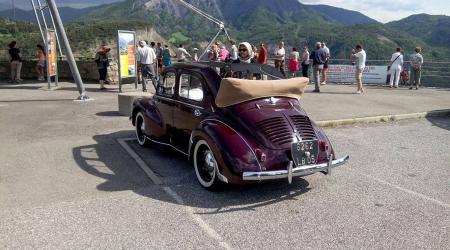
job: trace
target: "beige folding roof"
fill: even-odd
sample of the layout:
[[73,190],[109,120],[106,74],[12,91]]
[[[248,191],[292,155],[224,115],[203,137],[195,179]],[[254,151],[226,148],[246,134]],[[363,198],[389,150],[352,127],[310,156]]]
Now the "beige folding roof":
[[306,87],[309,82],[309,78],[301,77],[296,78],[277,80],[252,80],[232,78],[226,78],[222,79],[218,93],[215,102],[218,107],[225,107],[256,99],[268,97],[288,97],[298,99],[303,94]]

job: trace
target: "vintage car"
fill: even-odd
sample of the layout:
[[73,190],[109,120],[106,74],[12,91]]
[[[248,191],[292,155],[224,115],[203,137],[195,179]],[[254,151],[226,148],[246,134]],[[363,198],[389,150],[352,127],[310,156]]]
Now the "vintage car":
[[[206,189],[214,189],[224,183],[239,184],[286,178],[291,183],[292,177],[309,175],[317,172],[330,173],[331,168],[341,165],[348,160],[348,156],[337,159],[331,143],[321,128],[312,121],[301,107],[299,99],[308,83],[308,78],[299,78],[285,79],[272,68],[252,65],[226,65],[222,68],[195,63],[179,63],[165,68],[155,86],[156,92],[154,96],[137,99],[134,103],[130,119],[135,128],[138,143],[142,146],[155,143],[169,146],[187,156],[193,163],[198,182]],[[220,77],[234,74],[245,75],[247,79]],[[252,80],[254,79],[271,79],[269,80]]]

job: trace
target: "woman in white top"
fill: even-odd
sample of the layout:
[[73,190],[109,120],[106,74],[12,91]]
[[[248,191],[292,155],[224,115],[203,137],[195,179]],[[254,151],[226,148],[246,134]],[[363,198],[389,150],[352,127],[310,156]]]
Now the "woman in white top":
[[[395,87],[393,88],[398,88],[398,86],[401,70],[402,72],[403,64],[403,56],[401,53],[401,48],[397,48],[395,53],[393,53],[390,62],[390,66],[391,64],[390,70],[391,74],[390,81],[390,88]],[[394,79],[395,77],[395,81],[394,83]]]

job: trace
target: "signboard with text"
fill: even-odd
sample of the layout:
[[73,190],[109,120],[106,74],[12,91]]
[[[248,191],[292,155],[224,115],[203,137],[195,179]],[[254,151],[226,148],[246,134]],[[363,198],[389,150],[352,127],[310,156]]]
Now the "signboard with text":
[[[328,81],[338,83],[351,83],[355,82],[355,70],[357,68],[353,65],[329,65],[328,72]],[[382,84],[386,83],[387,71],[387,66],[366,66],[363,73],[362,79],[363,83]]]
[[137,76],[136,64],[135,55],[135,31],[123,31],[119,30],[117,35],[118,41],[118,52],[119,72],[120,78],[129,78]]
[[47,30],[47,39],[46,43],[47,53],[47,71],[50,77],[51,76],[56,76],[57,72],[57,64],[56,66],[57,61],[56,58],[57,54],[57,50],[56,43],[57,43],[56,38],[56,34],[54,30]]

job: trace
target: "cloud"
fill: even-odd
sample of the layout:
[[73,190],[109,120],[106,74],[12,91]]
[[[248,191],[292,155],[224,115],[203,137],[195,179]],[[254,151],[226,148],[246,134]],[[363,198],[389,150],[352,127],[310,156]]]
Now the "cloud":
[[414,14],[424,13],[436,15],[450,15],[450,1],[434,0],[425,1],[421,0],[344,0],[300,0],[301,3],[308,4],[322,4],[358,11],[368,16],[381,22],[387,22],[401,19]]

